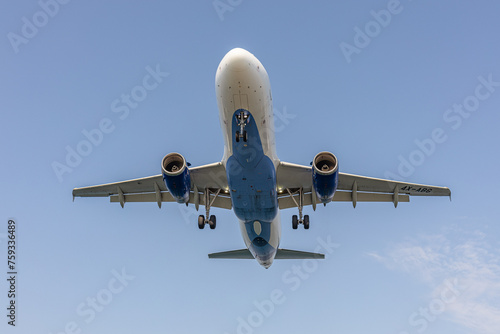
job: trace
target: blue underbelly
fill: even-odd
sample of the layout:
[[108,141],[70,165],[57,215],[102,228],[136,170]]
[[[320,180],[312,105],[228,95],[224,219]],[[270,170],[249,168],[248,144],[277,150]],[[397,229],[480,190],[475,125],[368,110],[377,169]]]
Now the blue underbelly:
[[256,220],[270,222],[275,218],[278,211],[276,191],[276,180],[274,166],[268,157],[265,155],[255,167],[242,167],[233,155],[228,160],[226,165],[232,202],[235,214],[241,220],[247,222]]
[[[241,139],[236,143],[235,135],[239,128],[235,115],[233,116],[232,125],[232,139],[233,155],[228,158],[226,165],[226,170],[233,208],[236,215],[240,220],[247,222],[258,220],[264,222],[270,222],[276,217],[278,210],[278,204],[276,190],[276,173],[274,165],[270,158],[264,154],[262,145],[256,124],[251,114],[249,112],[250,117],[245,128],[247,132],[247,143]],[[235,114],[239,113],[239,109]]]

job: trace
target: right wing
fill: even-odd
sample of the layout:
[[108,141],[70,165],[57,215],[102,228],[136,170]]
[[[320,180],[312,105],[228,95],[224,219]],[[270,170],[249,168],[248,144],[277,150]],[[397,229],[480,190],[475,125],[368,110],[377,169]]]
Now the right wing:
[[[355,207],[357,202],[393,202],[396,207],[399,202],[409,202],[409,196],[451,196],[450,188],[402,182],[368,177],[343,173],[339,173],[338,180],[338,186],[332,201],[350,201]],[[300,165],[284,162],[280,162],[277,169],[277,179],[279,208],[282,209],[296,207],[298,202],[298,191],[301,187],[303,191],[303,205],[311,205],[315,208],[315,198],[312,193],[312,167]]]
[[[99,185],[73,189],[73,197],[110,197],[110,202],[119,202],[123,208],[125,202],[156,202],[160,208],[162,202],[176,202],[169,192],[163,180],[162,174],[153,176]],[[218,192],[217,198],[213,199],[214,195],[210,194],[212,202],[211,206],[220,208],[231,209],[232,205],[230,197],[226,192],[228,186],[225,169],[221,162],[201,166],[188,169],[191,177],[191,190],[189,203],[197,205],[205,205],[205,196],[202,196],[207,189],[212,193]]]

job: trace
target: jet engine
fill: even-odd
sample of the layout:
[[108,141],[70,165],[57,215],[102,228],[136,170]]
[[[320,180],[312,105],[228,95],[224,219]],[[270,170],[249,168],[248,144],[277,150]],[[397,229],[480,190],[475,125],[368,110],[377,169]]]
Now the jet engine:
[[191,186],[190,173],[185,159],[180,153],[169,153],[162,160],[162,170],[163,178],[167,188],[170,193],[178,203],[189,203],[189,198]]
[[320,152],[314,157],[312,165],[313,191],[316,191],[316,197],[324,204],[325,204],[331,201],[338,186],[338,160],[331,152]]

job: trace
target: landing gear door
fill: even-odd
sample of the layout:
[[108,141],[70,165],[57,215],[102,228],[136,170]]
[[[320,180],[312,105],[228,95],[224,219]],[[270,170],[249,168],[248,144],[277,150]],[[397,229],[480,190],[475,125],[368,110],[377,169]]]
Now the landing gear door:
[[246,94],[234,94],[233,97],[234,106],[234,110],[244,109],[245,110],[249,110],[248,101],[248,95]]

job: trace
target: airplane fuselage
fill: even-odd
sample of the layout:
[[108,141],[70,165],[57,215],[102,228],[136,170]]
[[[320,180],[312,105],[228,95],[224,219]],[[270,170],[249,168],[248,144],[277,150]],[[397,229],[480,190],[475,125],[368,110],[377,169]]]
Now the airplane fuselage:
[[233,48],[220,62],[216,75],[216,93],[222,130],[224,138],[224,153],[222,162],[225,167],[234,212],[239,220],[242,235],[247,247],[260,264],[267,268],[271,265],[279,245],[281,232],[276,183],[276,170],[279,160],[276,153],[271,89],[268,74],[258,59],[246,50]]

